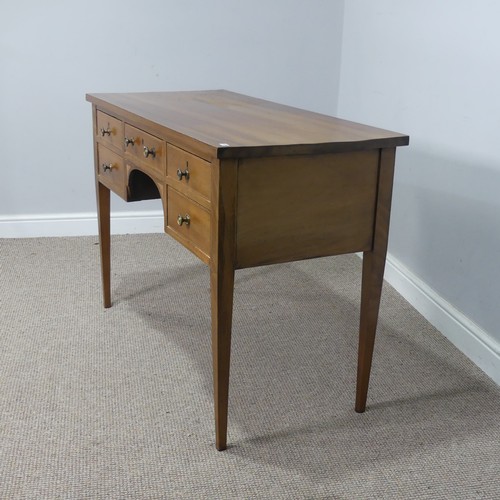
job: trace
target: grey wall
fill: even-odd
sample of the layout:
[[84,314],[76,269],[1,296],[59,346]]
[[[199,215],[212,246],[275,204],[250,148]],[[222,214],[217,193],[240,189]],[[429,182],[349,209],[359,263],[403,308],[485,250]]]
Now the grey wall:
[[410,147],[398,151],[389,252],[447,301],[495,339],[500,342],[500,129],[500,31],[498,25],[500,2],[453,0],[406,2],[395,0],[349,0],[345,6],[342,64],[338,111],[341,116],[406,133],[412,137]]
[[[335,115],[339,81],[343,1],[261,0],[146,0],[139,2],[128,0],[91,0],[71,2],[60,0],[23,0],[2,4],[0,19],[0,136],[2,140],[2,155],[0,193],[0,218],[23,221],[25,214],[35,214],[38,220],[61,213],[70,218],[80,212],[95,212],[90,105],[83,100],[86,92],[112,92],[224,88]],[[162,206],[154,202],[128,205],[113,197],[114,212],[149,210]]]

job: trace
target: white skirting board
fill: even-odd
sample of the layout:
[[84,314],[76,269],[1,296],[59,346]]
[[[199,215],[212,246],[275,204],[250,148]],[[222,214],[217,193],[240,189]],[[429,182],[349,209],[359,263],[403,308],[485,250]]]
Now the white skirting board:
[[[61,214],[27,215],[11,217],[0,217],[0,238],[47,237],[97,235],[97,213]],[[150,233],[163,232],[164,219],[162,210],[156,211],[116,212],[111,214],[111,234],[119,234]]]
[[403,265],[400,261],[389,254],[387,258],[384,278],[421,314],[438,330],[472,361],[500,386],[500,343],[494,339],[485,331],[439,295],[435,291]]

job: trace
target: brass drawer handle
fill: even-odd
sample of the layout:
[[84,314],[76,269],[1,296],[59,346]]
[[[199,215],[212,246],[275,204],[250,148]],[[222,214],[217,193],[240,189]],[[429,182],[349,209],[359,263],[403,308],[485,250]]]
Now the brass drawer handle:
[[111,130],[108,125],[107,129],[102,128],[100,129],[101,135],[102,136],[104,137],[106,135],[110,136],[111,134]]
[[132,139],[125,137],[124,139],[125,147],[128,147],[128,145],[134,145],[135,139],[132,138]]
[[181,226],[184,224],[187,226],[191,225],[190,224],[190,218],[189,214],[184,215],[186,216],[178,215],[177,220],[178,225]]
[[183,172],[181,169],[177,169],[177,176],[180,182],[181,181],[184,176],[186,180],[189,180],[190,174],[188,169],[188,165],[187,163],[186,168]]
[[156,152],[154,147],[152,148],[150,148],[146,146],[144,146],[144,155],[147,159],[150,155],[154,158],[156,157]]
[[111,171],[113,168],[113,164],[107,164],[103,163],[102,166],[102,168],[104,172]]

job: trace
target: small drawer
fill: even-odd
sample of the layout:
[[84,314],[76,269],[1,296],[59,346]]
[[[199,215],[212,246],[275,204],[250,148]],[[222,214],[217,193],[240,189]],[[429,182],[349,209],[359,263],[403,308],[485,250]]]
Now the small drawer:
[[199,204],[187,198],[180,193],[168,186],[167,209],[167,228],[178,237],[179,241],[188,248],[196,253],[196,249],[200,250],[205,256],[209,256],[210,242],[210,213]]
[[98,144],[98,165],[97,165],[99,180],[105,185],[121,196],[122,198],[126,198],[126,179],[125,170],[122,158],[118,155],[100,144]]
[[123,146],[123,123],[118,119],[98,110],[97,113],[97,130],[96,132],[101,141],[122,150]]
[[210,201],[211,167],[210,163],[202,159],[176,147],[169,144],[167,146],[167,174],[170,179],[169,181],[177,190],[195,198],[198,194],[204,201]]
[[126,155],[140,161],[144,165],[151,167],[156,174],[164,177],[166,168],[165,142],[162,140],[128,124],[125,124],[124,144]]

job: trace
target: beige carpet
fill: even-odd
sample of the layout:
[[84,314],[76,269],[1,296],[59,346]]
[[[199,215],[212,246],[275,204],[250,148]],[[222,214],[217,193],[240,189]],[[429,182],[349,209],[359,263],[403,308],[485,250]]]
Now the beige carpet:
[[168,498],[217,499],[412,499],[500,498],[500,390],[389,287],[385,285],[367,411],[362,416],[353,412],[361,261],[353,255],[238,271],[236,277],[228,451],[215,451],[212,406],[208,269],[167,236],[160,234],[113,237],[113,307],[106,311],[102,307],[96,237],[45,239],[0,240],[0,499],[153,499]]

